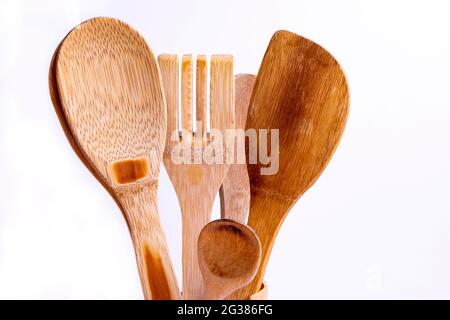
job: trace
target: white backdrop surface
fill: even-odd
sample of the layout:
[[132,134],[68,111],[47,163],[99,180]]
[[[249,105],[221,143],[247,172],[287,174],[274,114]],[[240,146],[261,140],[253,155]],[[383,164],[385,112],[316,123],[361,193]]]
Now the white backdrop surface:
[[[286,29],[308,37],[328,49],[339,60],[347,75],[351,92],[351,108],[347,128],[333,160],[316,184],[300,199],[287,218],[277,239],[266,276],[271,299],[351,298],[450,298],[450,76],[450,1],[356,1],[260,1],[49,1],[0,0],[0,298],[138,299],[142,297],[132,246],[124,219],[113,201],[76,157],[65,138],[50,101],[47,80],[49,63],[54,49],[69,30],[84,20],[97,16],[112,16],[128,22],[144,36],[155,53],[232,53],[235,57],[235,72],[256,73],[271,35],[278,29]],[[181,235],[180,212],[175,193],[166,174],[162,169],[159,194],[161,216],[176,269],[181,282]],[[219,216],[217,202],[214,215]]]

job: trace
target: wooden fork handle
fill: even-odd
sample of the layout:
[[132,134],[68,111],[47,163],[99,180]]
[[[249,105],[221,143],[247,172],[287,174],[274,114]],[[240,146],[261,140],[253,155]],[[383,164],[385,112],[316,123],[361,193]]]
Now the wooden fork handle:
[[118,198],[129,227],[136,255],[138,269],[145,299],[150,300],[176,300],[180,299],[180,292],[175,274],[172,266],[164,233],[160,223],[157,202],[157,188],[148,186],[136,191],[119,194]]
[[205,225],[209,222],[213,204],[213,200],[205,199],[199,199],[195,202],[191,202],[189,206],[182,206],[182,235],[183,239],[182,244],[183,286],[183,300],[194,300],[203,299],[205,292],[205,286],[199,265],[198,259],[197,248],[198,238],[201,231]]

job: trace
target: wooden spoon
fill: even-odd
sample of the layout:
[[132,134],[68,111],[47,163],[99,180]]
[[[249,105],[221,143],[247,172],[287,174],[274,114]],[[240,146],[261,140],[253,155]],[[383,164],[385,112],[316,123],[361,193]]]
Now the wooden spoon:
[[271,146],[272,154],[279,152],[279,171],[273,175],[260,175],[260,169],[264,166],[259,163],[248,165],[251,188],[251,204],[248,224],[257,232],[262,245],[262,258],[258,272],[251,284],[239,291],[234,297],[246,298],[260,289],[271,251],[278,231],[286,215],[297,200],[318,178],[328,163],[338,144],[344,129],[349,109],[349,93],[345,76],[336,60],[323,48],[311,41],[293,33],[285,31],[278,31],[273,36],[264,57],[258,73],[248,113],[246,128],[263,129],[279,129],[279,148]]
[[[247,168],[245,161],[245,148],[238,149],[238,144],[244,146],[244,140],[240,141],[235,141],[235,149],[234,154],[237,161],[230,166],[219,190],[221,209],[221,219],[231,219],[239,222],[245,224],[248,216],[250,200],[250,186]],[[235,123],[236,129],[240,129],[245,130],[247,112],[256,76],[249,74],[240,74],[235,76]],[[244,157],[241,162],[240,156]]]
[[198,255],[199,263],[203,278],[205,282],[206,290],[205,299],[214,300],[218,300],[224,298],[233,292],[249,283],[255,275],[258,268],[261,256],[261,244],[255,232],[247,226],[232,220],[223,219],[211,222],[204,227],[199,236],[198,243]]
[[51,65],[49,78],[52,100],[67,137],[75,151],[83,162],[112,195],[121,208],[129,227],[136,253],[138,267],[145,299],[179,299],[180,295],[176,279],[171,264],[166,241],[160,224],[157,203],[157,185],[160,163],[164,145],[166,122],[165,104],[158,67],[152,52],[138,33],[122,22],[112,18],[96,18],[83,23],[68,34],[56,51]]

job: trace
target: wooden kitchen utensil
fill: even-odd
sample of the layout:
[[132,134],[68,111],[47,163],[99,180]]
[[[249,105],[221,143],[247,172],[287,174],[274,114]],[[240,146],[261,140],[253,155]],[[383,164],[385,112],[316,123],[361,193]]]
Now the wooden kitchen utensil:
[[279,171],[273,175],[260,175],[260,169],[264,166],[259,163],[248,165],[251,188],[251,200],[248,224],[258,233],[262,247],[262,258],[258,272],[251,284],[234,294],[233,298],[246,298],[260,289],[273,244],[278,231],[286,215],[297,200],[318,178],[328,163],[336,148],[344,130],[349,108],[349,93],[345,76],[336,60],[325,50],[313,42],[293,33],[280,31],[274,34],[267,49],[258,73],[247,117],[246,128],[263,129],[279,129],[279,147],[270,145],[272,154],[279,152]]
[[226,219],[212,221],[204,227],[199,236],[198,243],[198,255],[199,263],[203,278],[205,282],[206,290],[204,298],[211,300],[219,300],[224,298],[236,290],[243,287],[251,281],[255,275],[258,268],[261,256],[261,244],[255,232],[249,227],[235,221]]
[[57,49],[50,72],[50,88],[52,99],[59,118],[70,142],[77,154],[113,196],[123,212],[129,227],[136,253],[138,267],[145,298],[150,299],[179,299],[179,290],[171,264],[164,234],[160,225],[157,204],[157,186],[160,162],[165,138],[166,120],[165,102],[158,67],[152,52],[138,33],[119,20],[108,18],[94,18],[80,25],[69,33]]
[[[219,192],[220,196],[221,214],[221,219],[232,219],[241,223],[246,224],[248,215],[250,200],[250,186],[247,168],[245,161],[245,136],[241,136],[241,140],[236,140],[234,149],[235,161],[229,168],[220,188]],[[240,74],[235,76],[235,128],[245,130],[247,112],[256,76],[249,74]],[[239,145],[243,148],[238,148]]]
[[[211,136],[206,135],[207,67],[206,56],[198,56],[196,66],[196,109],[197,131],[193,134],[192,115],[192,55],[183,55],[181,70],[181,119],[182,127],[178,129],[178,87],[179,83],[178,74],[178,59],[176,55],[170,55],[164,54],[158,58],[163,81],[167,104],[168,125],[163,162],[177,194],[182,214],[182,231],[183,235],[182,252],[183,278],[183,299],[197,299],[204,296],[204,285],[198,264],[197,251],[197,242],[198,236],[203,227],[209,222],[214,200],[228,168],[230,163],[214,163],[211,155],[218,156],[218,160],[224,160],[223,155],[232,156],[234,139],[228,140],[229,144],[224,146],[223,151],[212,152],[214,144],[219,144],[224,141],[212,133],[223,133],[225,129],[234,129],[234,90],[233,57],[228,55],[212,55],[211,59],[210,82],[210,118]],[[183,161],[178,161],[177,153],[181,146],[185,151]],[[180,138],[179,130],[183,131]]]

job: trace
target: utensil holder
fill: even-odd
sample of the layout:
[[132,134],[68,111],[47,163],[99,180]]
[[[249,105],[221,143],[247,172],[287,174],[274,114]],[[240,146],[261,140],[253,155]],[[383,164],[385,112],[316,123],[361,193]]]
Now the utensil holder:
[[268,294],[268,287],[266,282],[262,282],[264,283],[262,285],[260,291],[257,292],[250,296],[248,300],[267,300]]

